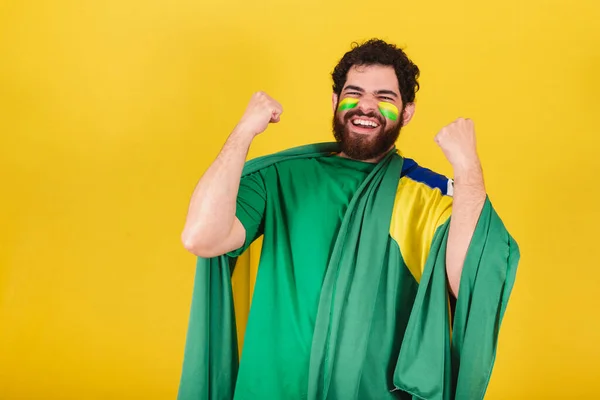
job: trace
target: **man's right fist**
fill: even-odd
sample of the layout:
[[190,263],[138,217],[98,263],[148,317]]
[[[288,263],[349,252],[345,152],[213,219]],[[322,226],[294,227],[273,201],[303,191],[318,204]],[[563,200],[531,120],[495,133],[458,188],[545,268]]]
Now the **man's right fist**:
[[264,92],[256,92],[252,97],[243,116],[242,117],[239,124],[243,129],[254,136],[255,136],[265,131],[269,123],[278,123],[283,110],[281,105]]

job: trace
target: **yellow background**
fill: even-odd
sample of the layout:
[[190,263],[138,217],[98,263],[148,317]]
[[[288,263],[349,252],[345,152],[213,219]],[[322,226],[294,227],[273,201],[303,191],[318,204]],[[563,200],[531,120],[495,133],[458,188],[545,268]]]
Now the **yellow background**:
[[489,194],[523,251],[520,270],[501,334],[497,360],[487,399],[595,398],[600,392],[598,361],[600,357],[600,265],[598,258],[599,193],[598,116],[600,85],[600,3],[594,0],[416,1],[400,2],[244,1],[171,0],[35,1],[4,0],[0,5],[0,399],[173,399],[176,395],[186,331],[195,259],[184,251],[179,239],[191,190],[218,151],[255,90],[266,90],[286,108],[281,123],[260,136],[251,149],[251,157],[306,143],[330,140],[331,100],[330,71],[352,41],[377,36],[401,44],[423,71],[415,120],[404,130],[399,145],[405,154],[442,173],[452,172],[432,139],[440,128],[460,115],[475,119]]

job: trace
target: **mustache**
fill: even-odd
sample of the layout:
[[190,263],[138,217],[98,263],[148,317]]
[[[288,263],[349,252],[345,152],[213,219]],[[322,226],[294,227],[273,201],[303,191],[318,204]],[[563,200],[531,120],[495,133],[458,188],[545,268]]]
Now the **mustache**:
[[345,123],[349,122],[351,118],[358,117],[363,117],[376,119],[379,123],[380,126],[384,126],[386,125],[386,121],[384,117],[380,114],[375,112],[371,112],[365,113],[360,110],[356,109],[352,110],[349,110],[344,117],[344,121]]

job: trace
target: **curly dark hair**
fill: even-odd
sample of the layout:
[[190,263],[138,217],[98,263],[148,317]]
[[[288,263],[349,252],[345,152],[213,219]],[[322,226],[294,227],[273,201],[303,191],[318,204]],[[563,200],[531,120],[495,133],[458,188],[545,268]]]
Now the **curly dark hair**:
[[333,84],[333,91],[339,96],[343,88],[347,78],[348,71],[354,66],[362,66],[375,65],[392,66],[395,70],[398,80],[401,97],[404,105],[414,102],[415,96],[420,87],[418,80],[420,72],[418,68],[408,57],[403,50],[382,40],[374,38],[367,41],[361,44],[355,43],[352,44],[352,49],[344,55],[332,72]]

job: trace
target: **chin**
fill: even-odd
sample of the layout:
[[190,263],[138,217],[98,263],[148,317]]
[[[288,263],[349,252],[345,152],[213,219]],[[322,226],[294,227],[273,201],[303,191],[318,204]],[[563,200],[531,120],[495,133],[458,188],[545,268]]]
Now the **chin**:
[[381,133],[381,129],[373,130],[373,132],[366,132],[358,130],[350,129],[348,132],[348,134],[354,137],[371,138],[374,140],[378,138]]
[[350,123],[345,123],[337,118],[333,118],[333,130],[335,139],[341,145],[342,151],[351,158],[359,160],[368,160],[376,158],[384,154],[391,148],[392,148],[398,137],[400,132],[400,126],[387,128],[385,123],[375,128],[369,129],[359,128]]

